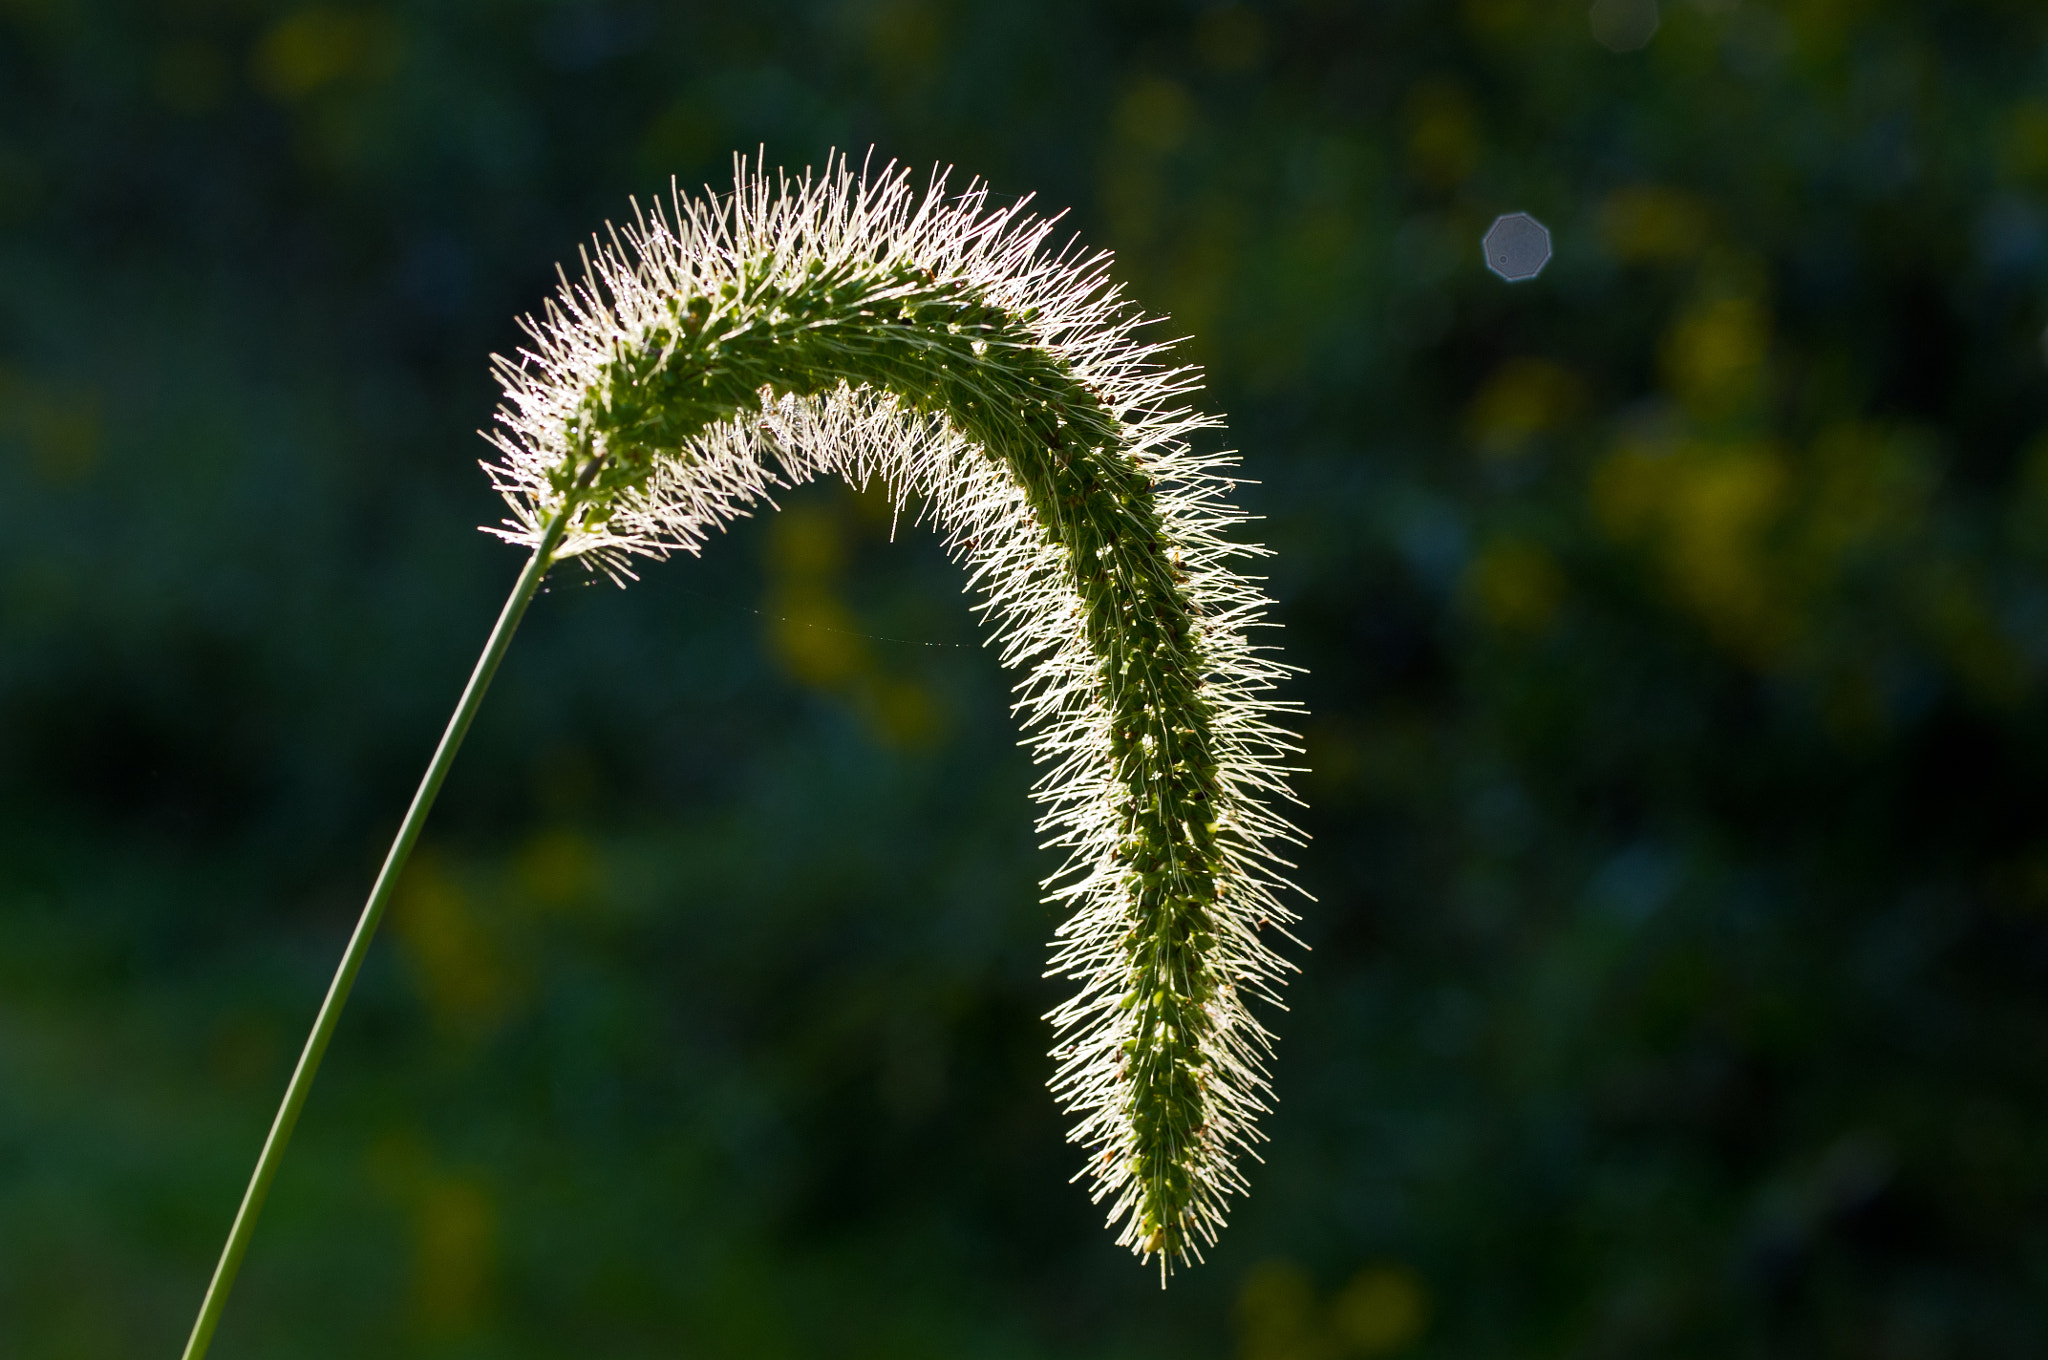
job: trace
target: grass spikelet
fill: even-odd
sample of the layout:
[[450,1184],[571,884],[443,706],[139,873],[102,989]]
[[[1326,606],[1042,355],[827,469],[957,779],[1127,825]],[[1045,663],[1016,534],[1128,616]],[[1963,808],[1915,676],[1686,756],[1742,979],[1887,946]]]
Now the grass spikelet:
[[496,366],[506,394],[488,470],[512,513],[493,533],[533,546],[559,522],[560,549],[624,581],[635,557],[698,552],[708,534],[784,487],[830,473],[885,483],[897,504],[933,521],[967,571],[1003,663],[1022,672],[1014,705],[1040,764],[1041,829],[1068,855],[1048,894],[1066,910],[1049,971],[1078,985],[1054,1013],[1057,1097],[1073,1116],[1091,1193],[1124,1244],[1165,1271],[1214,1243],[1268,1101],[1271,1039],[1247,1003],[1276,1000],[1286,964],[1272,946],[1291,920],[1278,849],[1296,835],[1278,811],[1291,746],[1272,690],[1287,668],[1254,640],[1268,601],[1235,566],[1261,550],[1233,541],[1232,458],[1194,452],[1188,436],[1217,422],[1188,405],[1199,376],[1140,335],[1147,320],[1110,280],[1108,255],[1046,249],[1054,223],[989,201],[981,186],[950,196],[940,175],[919,193],[895,166],[869,178],[837,160],[820,175],[771,178],[740,163],[732,194],[670,200],[600,241],[529,329],[531,346]]

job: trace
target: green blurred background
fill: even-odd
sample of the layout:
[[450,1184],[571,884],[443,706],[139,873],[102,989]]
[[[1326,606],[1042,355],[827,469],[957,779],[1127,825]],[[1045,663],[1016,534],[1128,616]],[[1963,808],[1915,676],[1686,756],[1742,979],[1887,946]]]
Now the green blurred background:
[[[802,166],[836,147],[959,169],[1068,217],[1186,342],[1243,452],[1306,721],[1303,971],[1283,1017],[1271,1146],[1219,1250],[1165,1292],[1099,1229],[1049,1095],[1040,852],[999,672],[934,541],[848,489],[819,486],[623,593],[564,570],[535,608],[450,785],[316,1089],[214,1352],[217,1356],[1878,1357],[2048,1354],[2048,29],[2039,0],[1667,0],[1647,46],[1620,55],[1594,42],[1586,0],[1078,4],[1075,0],[433,0],[301,7],[258,0],[0,0],[0,1357],[171,1356],[182,1342],[274,1102],[382,850],[519,559],[472,528],[500,514],[476,465],[495,395],[485,367],[590,231],[670,182],[726,181],[735,149]],[[1481,267],[1481,233],[1514,209],[1547,222],[1558,254],[1539,280],[1511,287]]]

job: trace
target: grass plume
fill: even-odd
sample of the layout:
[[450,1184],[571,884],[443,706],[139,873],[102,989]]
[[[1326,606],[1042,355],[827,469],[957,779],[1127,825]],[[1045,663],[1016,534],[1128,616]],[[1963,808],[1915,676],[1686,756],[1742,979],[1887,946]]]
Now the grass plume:
[[512,513],[494,532],[531,549],[375,883],[288,1085],[187,1344],[184,1360],[205,1356],[269,1188],[368,948],[470,723],[543,576],[563,557],[580,557],[624,583],[634,557],[698,551],[709,533],[787,486],[835,471],[860,484],[879,476],[898,504],[933,520],[967,569],[1004,664],[1024,670],[1015,705],[1045,772],[1036,785],[1044,829],[1068,859],[1046,887],[1067,910],[1050,969],[1079,988],[1055,1013],[1055,1094],[1074,1115],[1092,1194],[1125,1245],[1166,1272],[1215,1241],[1267,1102],[1270,1038],[1247,1004],[1276,996],[1286,965],[1270,941],[1290,922],[1276,848],[1295,834],[1276,810],[1292,745],[1271,692],[1287,668],[1251,639],[1268,602],[1231,564],[1259,550],[1234,542],[1228,456],[1196,454],[1187,436],[1216,423],[1185,404],[1198,376],[1137,336],[1146,320],[1108,278],[1108,256],[1044,250],[1053,224],[1016,207],[990,208],[984,188],[949,197],[941,175],[920,195],[893,166],[871,179],[838,159],[821,175],[771,179],[740,162],[731,195],[674,200],[600,242],[529,330],[532,346],[495,364],[506,394],[488,471]]
[[[949,197],[942,176],[919,194],[899,168],[868,178],[837,161],[821,175],[774,179],[741,166],[731,195],[674,199],[600,242],[530,330],[534,345],[498,367],[506,392],[492,474],[514,513],[498,533],[525,543],[566,512],[565,548],[623,579],[633,556],[697,551],[709,532],[789,485],[835,471],[859,483],[878,476],[898,503],[933,521],[967,568],[1005,664],[1025,670],[1016,705],[1045,773],[1037,785],[1044,827],[1069,858],[1048,887],[1066,910],[1051,969],[1080,987],[1055,1013],[1058,1094],[1089,1157],[1083,1172],[1125,1245],[1167,1267],[1213,1242],[1268,1098],[1269,1037],[1246,1003],[1273,999],[1286,966],[1271,944],[1289,920],[1275,847],[1294,835],[1277,811],[1291,739],[1273,724],[1282,665],[1251,640],[1267,601],[1232,565],[1258,550],[1231,541],[1229,458],[1195,453],[1187,437],[1216,423],[1187,405],[1199,377],[1138,334],[1147,320],[1110,281],[1107,256],[1045,250],[1053,224],[1016,207],[992,208],[982,187]],[[580,505],[565,490],[593,460],[603,466]]]

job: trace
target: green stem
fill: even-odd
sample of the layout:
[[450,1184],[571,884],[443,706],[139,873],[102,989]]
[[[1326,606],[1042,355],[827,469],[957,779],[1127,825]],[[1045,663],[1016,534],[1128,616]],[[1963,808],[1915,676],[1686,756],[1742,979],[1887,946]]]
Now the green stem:
[[202,1360],[208,1349],[268,1191],[372,939],[433,804],[514,633],[560,545],[574,508],[596,470],[599,459],[588,461],[513,587],[386,857],[313,1026],[261,1152],[183,1354],[183,1360]]

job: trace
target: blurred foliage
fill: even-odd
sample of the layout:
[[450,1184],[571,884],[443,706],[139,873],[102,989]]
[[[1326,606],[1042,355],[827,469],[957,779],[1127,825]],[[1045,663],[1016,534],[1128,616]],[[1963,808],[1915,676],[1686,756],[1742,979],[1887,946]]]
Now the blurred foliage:
[[[2038,1356],[2048,1344],[2048,733],[2048,16],[2035,0],[1666,0],[1641,51],[1599,46],[1584,0],[1202,2],[460,0],[282,5],[260,0],[0,0],[0,1003],[0,1355],[168,1355],[182,1339],[288,1066],[389,832],[517,562],[469,526],[496,520],[471,442],[494,402],[485,365],[586,233],[669,183],[723,179],[734,148],[801,165],[835,146],[970,172],[1070,217],[1204,365],[1243,449],[1308,720],[1308,912],[1265,1165],[1213,1260],[1164,1293],[1099,1232],[1045,1090],[1042,874],[999,674],[930,535],[829,487],[620,593],[565,573],[534,611],[456,774],[308,1110],[215,1351],[218,1355],[1679,1356]],[[1509,287],[1481,267],[1479,237],[1502,211],[1540,217],[1559,252],[1539,280]]]

